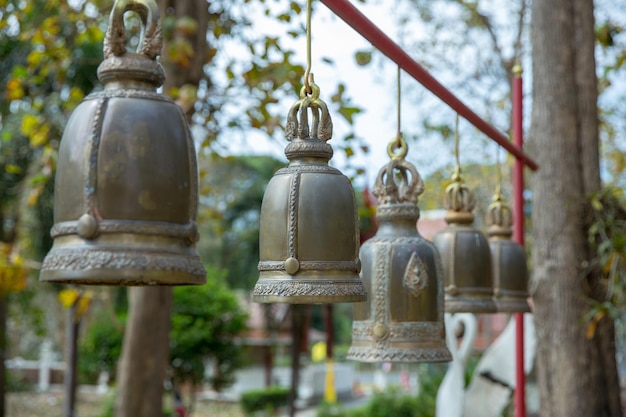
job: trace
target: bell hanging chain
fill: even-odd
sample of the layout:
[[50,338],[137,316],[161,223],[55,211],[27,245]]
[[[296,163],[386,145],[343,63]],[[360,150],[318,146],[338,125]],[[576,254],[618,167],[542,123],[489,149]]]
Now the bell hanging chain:
[[[445,207],[448,211],[471,213],[475,206],[475,202],[473,194],[465,185],[461,175],[461,171],[459,145],[459,130],[458,126],[459,122],[459,117],[457,113],[455,124],[455,170],[452,176],[452,182],[446,189]],[[471,221],[473,221],[473,217],[472,215]]]
[[[401,130],[401,69],[399,65],[397,71],[397,131],[396,136],[388,145],[387,150],[388,156],[392,159],[404,159],[408,152],[408,147]],[[394,149],[399,149],[399,151],[395,153]]]

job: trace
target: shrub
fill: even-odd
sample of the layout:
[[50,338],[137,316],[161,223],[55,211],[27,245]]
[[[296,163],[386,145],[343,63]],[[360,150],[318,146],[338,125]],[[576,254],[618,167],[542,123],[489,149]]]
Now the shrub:
[[264,412],[275,413],[278,408],[286,406],[288,404],[290,389],[283,387],[272,387],[267,389],[254,390],[243,393],[240,400],[240,404],[246,415],[253,415],[259,412]]
[[370,417],[387,417],[391,416],[398,417],[424,417],[418,412],[419,404],[418,399],[415,397],[401,392],[397,389],[392,389],[381,393],[375,394],[369,402],[367,415]]
[[117,363],[121,353],[124,330],[124,318],[120,318],[112,319],[108,312],[102,311],[100,315],[96,317],[79,346],[79,353],[78,357],[79,365],[79,380],[83,383],[94,383],[97,379],[100,372],[104,371],[108,371],[113,380],[115,377],[115,372]]
[[205,364],[211,364],[209,382],[212,388],[218,391],[234,383],[234,373],[241,365],[240,346],[235,343],[234,338],[246,328],[247,313],[242,309],[234,292],[230,290],[224,279],[225,271],[208,267],[207,283],[201,286],[181,286],[174,289],[170,338],[170,360],[175,384],[188,382],[195,386],[201,384],[205,377]]
[[351,409],[345,409],[342,405],[338,404],[330,404],[323,402],[318,408],[316,413],[316,417],[369,417],[368,412],[368,407],[363,407]]

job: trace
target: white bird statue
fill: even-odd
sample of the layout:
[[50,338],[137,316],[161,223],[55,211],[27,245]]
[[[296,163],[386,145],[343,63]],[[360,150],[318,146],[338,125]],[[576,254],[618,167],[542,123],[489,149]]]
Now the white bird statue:
[[[465,372],[467,361],[472,349],[477,332],[477,319],[473,314],[467,313],[452,314],[445,313],[446,336],[447,344],[453,358],[446,373],[437,393],[436,406],[436,417],[463,417],[465,398]],[[463,336],[459,347],[457,344],[457,331],[462,324],[464,326]]]
[[[498,417],[510,401],[515,388],[515,321],[512,317],[506,327],[493,343],[486,349],[477,365],[465,395],[465,409],[463,417]],[[536,344],[534,325],[531,314],[524,314],[524,370],[526,374],[530,373],[535,358]]]

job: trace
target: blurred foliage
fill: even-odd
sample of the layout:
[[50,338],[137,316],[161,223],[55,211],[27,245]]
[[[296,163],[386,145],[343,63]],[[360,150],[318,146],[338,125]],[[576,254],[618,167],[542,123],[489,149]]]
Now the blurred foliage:
[[259,260],[259,222],[261,206],[265,188],[275,171],[287,164],[268,156],[238,156],[222,157],[216,154],[199,156],[200,176],[200,195],[199,220],[201,239],[197,246],[200,255],[203,261],[225,271],[227,281],[231,287],[238,289],[251,290],[258,279],[257,265]]
[[[332,305],[332,312],[333,340],[336,345],[349,345],[352,338],[352,330],[353,308],[352,303],[338,303]],[[311,328],[318,330],[321,332],[327,332],[326,323],[327,305],[312,305],[311,322]],[[337,356],[338,352],[335,350],[335,356],[339,359]]]
[[589,211],[587,220],[589,225],[588,234],[589,243],[594,250],[596,255],[587,266],[588,271],[595,270],[600,272],[602,285],[605,290],[602,298],[590,297],[589,300],[591,307],[584,319],[587,325],[587,338],[593,338],[598,324],[605,316],[615,320],[623,318],[626,307],[626,201],[624,197],[623,190],[611,187],[605,187],[590,197]]
[[7,370],[6,377],[6,392],[28,392],[33,390],[33,384],[29,382],[27,377],[21,371],[17,370]]
[[201,286],[183,286],[174,288],[174,303],[172,313],[172,325],[170,333],[170,363],[175,383],[190,383],[195,386],[205,381],[205,368],[208,368],[209,383],[212,388],[219,391],[233,383],[233,372],[241,366],[240,348],[233,339],[246,328],[247,313],[242,310],[236,296],[225,283],[225,272],[208,267],[207,283]]
[[109,312],[105,310],[100,310],[89,325],[86,334],[80,339],[78,355],[79,380],[83,383],[95,384],[101,372],[108,372],[111,380],[114,380],[118,361],[121,352],[124,330],[125,314],[118,316],[112,318]]

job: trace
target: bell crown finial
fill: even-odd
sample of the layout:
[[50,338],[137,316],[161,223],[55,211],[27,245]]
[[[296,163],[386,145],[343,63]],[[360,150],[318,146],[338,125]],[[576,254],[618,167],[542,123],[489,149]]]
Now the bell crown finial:
[[381,168],[377,176],[372,192],[377,199],[380,205],[399,204],[404,203],[413,204],[417,204],[419,196],[424,192],[424,183],[415,166],[402,158],[398,158],[391,160]]
[[459,140],[459,115],[457,114],[455,120],[455,131],[454,140],[455,138],[454,154],[456,162],[455,170],[452,176],[452,183],[445,189],[445,195],[444,206],[448,211],[445,217],[445,221],[449,224],[472,224],[475,216],[471,213],[475,206],[475,202],[473,194],[465,184],[461,175]]
[[[147,82],[157,88],[165,81],[165,73],[163,68],[156,58],[160,55],[163,42],[162,28],[159,22],[160,15],[158,6],[154,0],[116,0],[111,13],[103,47],[104,60],[99,67],[97,72],[99,80],[105,84],[115,81],[124,81]],[[123,15],[129,11],[137,13],[143,25],[143,29],[137,52],[128,52],[126,48],[126,34]]]
[[452,183],[446,188],[445,193],[444,207],[448,210],[448,212],[445,217],[446,223],[455,223],[468,224],[473,222],[474,218],[473,214],[471,213],[475,206],[475,201],[474,196],[470,189],[466,186],[461,176],[461,170],[458,164],[452,177]]
[[382,222],[386,221],[403,220],[418,221],[420,212],[417,204],[419,196],[424,192],[424,183],[419,173],[414,165],[404,159],[408,151],[408,147],[402,135],[399,131],[397,137],[389,143],[387,150],[391,160],[380,169],[374,184],[372,192],[377,199],[379,204],[376,215],[377,219]]
[[512,237],[512,228],[513,220],[511,211],[498,187],[492,199],[492,201],[488,208],[486,220],[488,228],[488,236],[493,236]]
[[[285,129],[286,139],[290,142],[285,149],[285,154],[289,160],[293,162],[298,159],[307,158],[318,158],[327,163],[333,156],[332,147],[326,142],[332,138],[333,124],[328,108],[325,102],[319,98],[320,89],[313,81],[313,74],[309,74],[309,85],[312,91],[311,96],[307,95],[306,87],[303,87],[300,93],[300,100],[293,104],[289,112]],[[312,116],[312,123],[309,127],[309,110]]]

